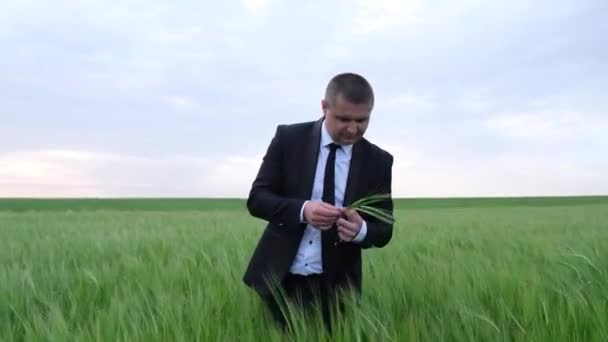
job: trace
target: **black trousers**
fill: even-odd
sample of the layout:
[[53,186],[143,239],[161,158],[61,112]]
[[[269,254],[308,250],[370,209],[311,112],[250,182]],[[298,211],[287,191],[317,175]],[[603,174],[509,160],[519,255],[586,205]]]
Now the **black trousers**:
[[305,315],[311,315],[317,308],[321,309],[323,320],[327,329],[331,334],[331,319],[332,313],[337,306],[343,310],[343,305],[334,286],[329,283],[323,274],[315,274],[306,276],[288,273],[281,283],[283,294],[270,295],[263,298],[275,321],[283,330],[287,330],[287,316],[281,310],[281,304],[284,310],[286,303],[290,302],[294,307],[303,311]]

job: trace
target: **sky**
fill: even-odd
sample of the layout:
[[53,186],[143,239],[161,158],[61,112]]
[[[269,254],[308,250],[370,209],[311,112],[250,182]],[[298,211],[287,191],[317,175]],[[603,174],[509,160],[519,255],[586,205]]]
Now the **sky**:
[[322,116],[320,104],[329,78],[340,72],[356,72],[367,78],[374,88],[376,101],[366,138],[394,155],[393,196],[400,197],[542,196],[608,194],[608,2],[604,0],[462,0],[458,1],[420,0],[279,1],[275,0],[213,1],[123,0],[47,1],[0,1],[0,197],[246,197],[277,125],[316,120]]

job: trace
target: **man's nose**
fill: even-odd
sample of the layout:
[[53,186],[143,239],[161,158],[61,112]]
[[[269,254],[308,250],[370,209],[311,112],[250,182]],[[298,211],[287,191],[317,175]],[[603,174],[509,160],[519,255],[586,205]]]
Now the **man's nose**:
[[348,133],[353,134],[355,134],[357,131],[356,124],[353,122],[349,123],[349,124],[347,128]]

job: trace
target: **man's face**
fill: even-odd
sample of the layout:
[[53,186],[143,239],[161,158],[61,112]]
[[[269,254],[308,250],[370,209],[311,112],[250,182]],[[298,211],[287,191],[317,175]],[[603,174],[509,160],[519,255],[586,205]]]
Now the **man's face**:
[[326,99],[322,100],[322,106],[325,116],[326,126],[331,136],[336,143],[346,145],[355,143],[362,138],[368,126],[371,112],[368,104],[354,104],[347,101],[339,94],[332,102]]

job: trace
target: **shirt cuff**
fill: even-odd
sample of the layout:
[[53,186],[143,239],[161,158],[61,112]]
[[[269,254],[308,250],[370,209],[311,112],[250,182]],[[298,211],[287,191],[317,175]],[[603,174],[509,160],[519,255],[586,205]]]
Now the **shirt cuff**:
[[300,222],[303,223],[307,223],[304,220],[304,209],[306,205],[309,201],[307,199],[307,202],[306,200],[302,206],[300,213]]
[[357,235],[354,237],[352,241],[356,243],[359,243],[363,241],[364,240],[367,233],[367,225],[365,220],[363,220],[361,228]]

